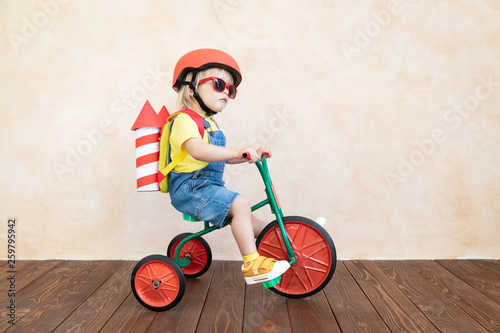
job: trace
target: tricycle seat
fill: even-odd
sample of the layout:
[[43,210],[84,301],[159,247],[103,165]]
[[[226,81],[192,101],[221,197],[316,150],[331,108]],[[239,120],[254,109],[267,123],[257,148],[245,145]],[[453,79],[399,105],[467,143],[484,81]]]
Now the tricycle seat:
[[200,220],[190,215],[183,213],[183,219],[187,221],[194,222],[199,222]]

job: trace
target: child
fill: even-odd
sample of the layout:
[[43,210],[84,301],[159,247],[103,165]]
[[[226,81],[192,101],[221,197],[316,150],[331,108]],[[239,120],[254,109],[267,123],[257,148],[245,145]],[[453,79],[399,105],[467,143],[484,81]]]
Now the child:
[[201,138],[196,122],[188,115],[181,113],[175,118],[170,134],[170,156],[172,160],[185,149],[188,153],[187,157],[177,164],[170,175],[169,188],[172,205],[178,210],[204,221],[208,221],[219,228],[223,227],[226,216],[232,217],[231,230],[243,258],[242,270],[247,285],[271,280],[283,274],[290,266],[287,261],[279,261],[261,256],[257,253],[255,239],[267,224],[253,216],[249,202],[246,198],[225,188],[222,179],[225,163],[233,164],[246,162],[245,153],[250,163],[260,160],[263,153],[271,154],[271,150],[266,147],[241,149],[225,147],[225,137],[211,117],[224,109],[230,100],[235,98],[238,86],[242,79],[238,63],[229,55],[216,49],[200,49],[189,52],[179,59],[174,69],[173,89],[179,93],[178,110],[190,109],[195,111],[204,117],[205,135]]

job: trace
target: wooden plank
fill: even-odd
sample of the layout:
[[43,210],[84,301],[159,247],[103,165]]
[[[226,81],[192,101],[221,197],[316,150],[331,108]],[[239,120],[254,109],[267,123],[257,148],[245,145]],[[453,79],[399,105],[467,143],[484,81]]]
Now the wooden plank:
[[500,304],[500,279],[496,276],[480,266],[466,260],[439,260],[435,261],[481,292],[499,304]]
[[126,298],[130,292],[130,284],[129,279],[135,262],[124,261],[122,266],[104,283],[60,325],[52,333],[87,332],[92,333],[97,332],[103,327],[111,316]]
[[[90,262],[86,261],[65,261],[19,291],[16,295],[16,322],[20,320],[20,319],[43,302],[49,299],[70,280],[84,269],[88,268]],[[7,329],[10,325],[5,321],[0,323],[0,330]],[[8,300],[0,303],[0,308],[6,308]]]
[[438,290],[411,268],[407,261],[377,261],[376,263],[382,270],[403,292],[426,316],[441,332],[489,332],[479,324],[470,316]]
[[370,332],[377,333],[390,332],[386,325],[359,286],[346,268],[343,262],[338,261],[335,273],[330,283],[324,288],[324,292],[337,319],[339,325],[342,332]]
[[[5,265],[5,266],[0,272],[0,290],[6,290],[6,289],[9,284],[9,280],[8,282],[7,277],[14,273],[11,273],[12,269],[8,267],[7,262],[4,261]],[[32,261],[24,260],[20,261],[16,261],[16,265],[14,269],[16,273],[25,271],[25,268],[33,263]],[[1,298],[5,295],[0,295]]]
[[287,298],[287,303],[289,314],[290,325],[292,329],[291,333],[316,332],[329,332],[327,333],[341,332],[329,305],[328,301],[323,291],[309,297],[297,299]]
[[206,302],[200,317],[197,332],[203,333],[212,332],[241,332],[242,328],[244,304],[245,284],[241,269],[242,262],[222,261],[216,261],[214,264],[214,277],[211,283]]
[[262,284],[246,285],[245,306],[245,310],[243,326],[243,332],[253,333],[254,332],[289,332],[291,331],[286,302],[286,298],[277,294],[270,290],[265,289]]
[[201,276],[195,279],[186,279],[186,287],[184,295],[180,303],[173,308],[164,312],[158,313],[147,333],[186,332],[184,333],[195,332],[209,289],[215,269],[211,268]]
[[376,309],[391,331],[396,332],[439,332],[436,328],[387,276],[373,262],[354,260],[344,262],[346,266]]
[[500,278],[500,260],[469,260],[467,261],[480,266],[491,274],[495,275],[499,280]]
[[446,269],[437,263],[432,261],[416,261],[409,261],[410,265],[423,277],[430,283],[439,289],[442,294],[451,300],[487,329],[493,332],[500,332],[500,305],[466,283]]
[[[80,261],[21,261],[16,265],[16,326],[8,324],[3,310],[0,331],[15,332],[135,332],[139,333],[170,332],[306,332],[310,331],[343,332],[401,332],[423,331],[427,332],[444,331],[477,332],[500,332],[500,303],[498,298],[499,278],[499,260],[445,260],[425,261],[347,261],[338,263],[335,275],[322,292],[304,299],[288,299],[258,285],[246,286],[241,273],[241,262],[214,261],[210,270],[198,279],[188,279],[183,300],[173,309],[160,313],[148,310],[137,302],[130,289],[130,276],[134,263],[109,261],[98,262]],[[5,310],[9,300],[5,299],[0,305]],[[0,285],[8,286],[5,282],[0,281]],[[2,271],[5,281],[8,276]]]
[[27,266],[23,269],[18,269],[17,289],[20,290],[30,284],[37,279],[63,262],[62,260],[30,260]]
[[62,322],[106,280],[124,263],[116,261],[94,261],[86,269],[82,271],[60,289],[47,300],[40,304],[18,321],[15,326],[13,326],[6,332],[20,332],[24,333],[33,332],[51,332]]
[[5,268],[0,273],[0,291],[3,291],[0,295],[0,303],[8,298],[8,294],[3,292],[9,290],[10,286],[10,282],[8,278],[12,275],[15,275],[15,285],[16,291],[20,290],[18,283],[19,283],[18,278],[21,278],[17,272],[24,272],[26,267],[32,263],[29,261],[18,261],[14,269],[14,274],[12,271],[5,261]]
[[156,316],[157,312],[149,310],[141,305],[136,299],[131,290],[126,299],[112,316],[100,332],[101,333],[127,333],[131,332],[138,333],[145,333],[148,329]]
[[[0,290],[7,290],[10,284],[9,277],[14,275],[16,293],[50,270],[62,262],[61,260],[49,260],[45,261],[27,260],[22,260],[17,262],[13,272],[8,266],[0,275]],[[7,292],[4,294],[0,294],[0,302],[1,302],[8,298]]]

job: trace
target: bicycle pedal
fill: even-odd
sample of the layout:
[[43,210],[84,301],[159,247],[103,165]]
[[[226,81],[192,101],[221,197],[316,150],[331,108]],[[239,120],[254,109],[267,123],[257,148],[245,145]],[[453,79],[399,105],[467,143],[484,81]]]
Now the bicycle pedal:
[[278,276],[277,278],[267,281],[263,282],[263,285],[265,289],[268,289],[275,286],[276,285],[280,283],[281,277],[282,276]]

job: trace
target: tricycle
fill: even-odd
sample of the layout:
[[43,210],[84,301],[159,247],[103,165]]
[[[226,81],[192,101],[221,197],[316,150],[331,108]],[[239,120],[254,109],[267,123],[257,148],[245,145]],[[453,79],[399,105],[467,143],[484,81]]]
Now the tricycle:
[[[299,298],[311,296],[323,289],[331,279],[336,267],[336,252],[334,244],[329,234],[322,226],[310,219],[298,216],[284,216],[268,168],[268,156],[264,154],[261,161],[255,163],[263,180],[267,198],[251,207],[253,211],[269,205],[276,219],[265,227],[256,240],[257,249],[261,255],[279,260],[287,260],[291,266],[283,275],[273,280],[264,282],[263,286],[280,295],[291,298]],[[218,229],[205,220],[203,229],[195,233],[183,233],[173,238],[168,247],[166,255],[156,254],[147,256],[138,262],[132,272],[131,283],[133,293],[138,301],[147,308],[154,311],[163,311],[173,308],[181,301],[185,290],[186,278],[195,278],[204,274],[210,267],[212,260],[212,254],[209,244],[201,237]],[[184,214],[184,219],[190,221],[199,221],[195,218]],[[231,218],[227,217],[223,226],[231,224]]]

